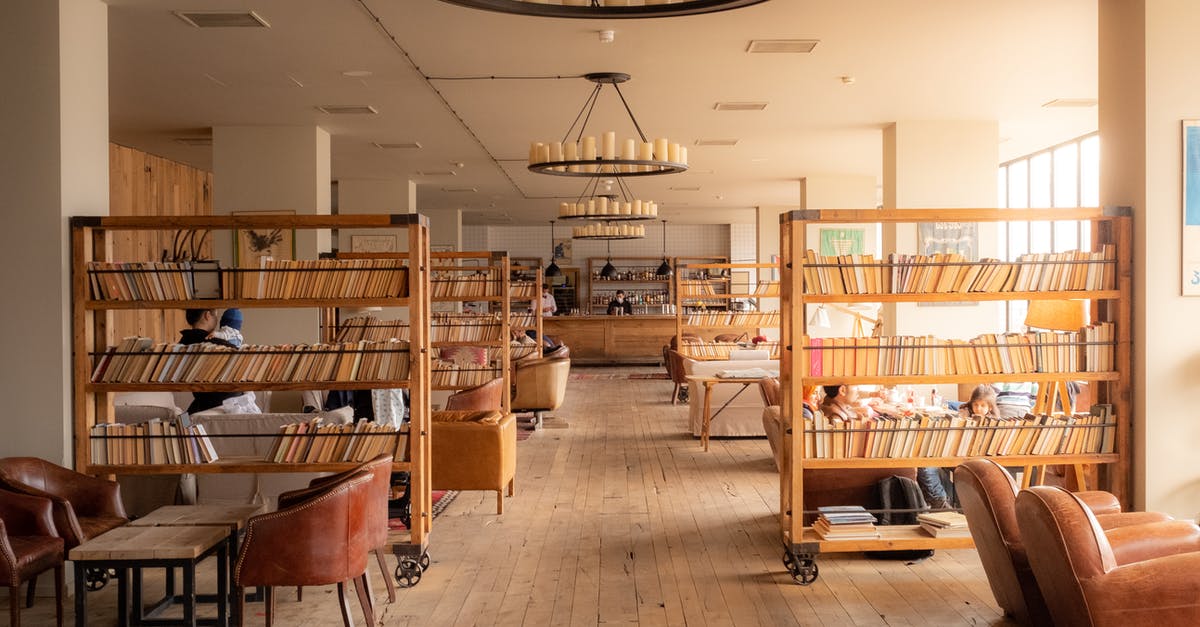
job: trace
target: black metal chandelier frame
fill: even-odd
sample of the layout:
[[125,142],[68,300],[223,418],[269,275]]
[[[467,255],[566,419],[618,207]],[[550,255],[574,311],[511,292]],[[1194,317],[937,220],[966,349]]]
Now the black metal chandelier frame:
[[[549,161],[529,164],[528,169],[533,172],[557,176],[578,177],[624,177],[657,175],[683,172],[688,169],[688,164],[659,159],[628,159],[616,158],[606,159],[598,157],[590,160],[584,159]],[[596,84],[563,138],[562,143],[566,143],[577,126],[576,142],[581,140],[604,85],[612,85],[620,99],[642,143],[649,142],[618,85],[631,79],[629,74],[615,72],[587,73],[584,78]],[[626,166],[649,166],[645,171],[640,168],[626,169]],[[539,4],[534,6],[556,6]]]
[[626,19],[671,17],[704,14],[736,9],[761,3],[767,0],[684,0],[666,4],[651,4],[636,6],[606,6],[598,0],[591,0],[585,5],[575,6],[535,3],[519,0],[442,0],[444,2],[464,7],[513,14],[545,17],[586,19],[609,18]]

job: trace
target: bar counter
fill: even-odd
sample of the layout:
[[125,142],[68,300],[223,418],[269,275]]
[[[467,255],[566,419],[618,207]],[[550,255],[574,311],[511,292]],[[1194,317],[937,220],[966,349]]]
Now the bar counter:
[[[595,365],[662,364],[662,347],[670,342],[676,331],[676,317],[672,315],[634,315],[625,316],[596,315],[592,316],[557,316],[544,318],[544,334],[568,345],[573,363]],[[688,331],[709,339],[718,334],[728,332],[724,327],[699,328],[691,327]]]

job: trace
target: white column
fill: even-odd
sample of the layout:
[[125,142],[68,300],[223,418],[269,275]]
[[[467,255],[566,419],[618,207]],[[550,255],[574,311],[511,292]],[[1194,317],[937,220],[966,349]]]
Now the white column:
[[[383,180],[343,178],[337,180],[337,205],[339,214],[391,214],[416,213],[416,183],[408,180]],[[379,234],[384,232],[372,229],[340,229],[338,247],[342,251],[353,251],[353,236]],[[401,237],[397,235],[399,247],[403,249],[404,243]]]
[[[900,121],[885,127],[883,138],[883,208],[978,208],[995,207],[997,203],[996,184],[999,136],[997,121]],[[925,335],[932,334],[940,338],[970,338],[983,331],[993,332],[1003,320],[1003,303],[977,303],[968,305],[920,307],[910,303],[883,306],[886,333]],[[915,224],[903,224],[894,228],[884,227],[881,234],[882,252],[919,253]],[[998,257],[998,224],[979,224],[979,257]]]
[[1195,322],[1200,316],[1200,299],[1181,296],[1182,266],[1181,120],[1200,118],[1200,94],[1194,88],[1194,60],[1200,57],[1200,45],[1189,28],[1200,20],[1200,6],[1188,0],[1101,0],[1099,4],[1099,114],[1101,157],[1101,205],[1132,205],[1134,212],[1133,412],[1134,500],[1136,507],[1167,512],[1181,518],[1193,519],[1200,510],[1200,470],[1194,463],[1200,427],[1195,418],[1197,396],[1200,392],[1200,336],[1195,331]]
[[[297,126],[243,127],[214,127],[213,132],[214,214],[248,211],[293,211],[297,214],[329,214],[331,204],[330,137],[328,132],[318,127]],[[278,310],[253,309],[244,311],[243,333],[247,343],[263,344],[313,342],[319,338],[318,313],[315,309]],[[295,258],[310,259],[331,249],[329,231],[305,229],[295,232]],[[233,233],[226,231],[214,233],[214,251],[223,266],[233,266]]]
[[4,19],[0,23],[0,57],[7,59],[4,95],[0,100],[0,144],[7,148],[0,152],[0,213],[7,221],[0,234],[0,290],[5,296],[5,313],[0,335],[6,358],[0,372],[0,394],[6,401],[0,422],[6,435],[0,443],[0,456],[31,455],[71,466],[72,407],[71,403],[69,259],[68,216],[108,214],[108,74],[107,5],[99,0],[21,0],[7,3]]

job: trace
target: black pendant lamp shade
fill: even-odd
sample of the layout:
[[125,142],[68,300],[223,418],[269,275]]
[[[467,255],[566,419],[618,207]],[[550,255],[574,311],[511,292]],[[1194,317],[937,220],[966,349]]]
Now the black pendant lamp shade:
[[663,226],[662,232],[663,236],[663,260],[661,264],[655,271],[656,276],[663,277],[667,277],[671,276],[673,272],[666,253],[666,219],[662,220]]
[[611,241],[608,244],[608,256],[606,264],[603,267],[600,273],[600,277],[607,279],[612,279],[616,277],[617,272],[611,261]]
[[551,241],[550,264],[545,269],[544,276],[549,277],[561,276],[562,272],[555,262],[554,239],[554,227],[555,221],[551,219]]

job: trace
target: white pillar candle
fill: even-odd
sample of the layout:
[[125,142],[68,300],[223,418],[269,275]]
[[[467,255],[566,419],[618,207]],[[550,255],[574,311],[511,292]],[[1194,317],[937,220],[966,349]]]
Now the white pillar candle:
[[632,215],[642,215],[643,207],[643,202],[639,199],[634,199],[632,206]]
[[608,213],[608,198],[603,196],[599,198],[598,205],[598,214],[604,215]]
[[686,146],[681,146],[679,150],[679,162],[687,166],[688,160],[688,150]]
[[596,159],[596,138],[593,136],[588,136],[583,138],[583,152],[582,159],[589,161]]
[[669,143],[666,138],[657,138],[654,143],[654,158],[657,160],[666,160],[668,156],[668,149]]
[[562,216],[570,215],[570,208],[568,203],[562,202],[559,209],[559,215]]
[[550,144],[550,161],[563,161],[563,144],[560,142],[554,142]]
[[529,164],[532,165],[538,163],[537,159],[539,154],[539,149],[542,144],[539,142],[531,142],[529,152]]
[[538,144],[538,163],[545,163],[550,161],[550,146],[547,144]]
[[651,210],[649,215],[656,216],[658,215],[658,206],[656,202],[651,202],[650,205]]
[[590,199],[587,203],[587,215],[596,215],[596,204],[594,199]]
[[671,162],[679,162],[679,152],[680,146],[676,143],[670,143],[668,149],[668,156],[667,160]]
[[616,140],[614,131],[605,131],[602,136],[602,148],[601,155],[603,159],[611,160],[616,158]]
[[627,201],[623,203],[621,214],[626,215],[631,215],[632,209],[632,204]]

